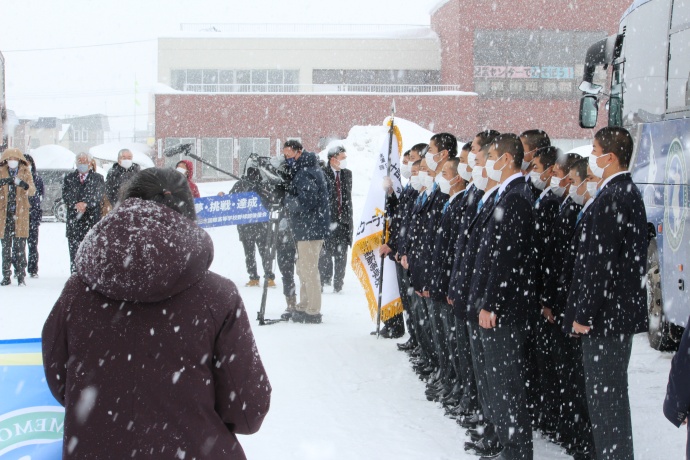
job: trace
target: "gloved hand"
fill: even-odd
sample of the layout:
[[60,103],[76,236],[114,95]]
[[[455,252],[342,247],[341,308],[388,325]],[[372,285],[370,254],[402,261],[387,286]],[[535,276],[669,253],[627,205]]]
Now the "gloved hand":
[[14,184],[17,186],[22,188],[26,190],[29,188],[29,185],[18,177],[15,177],[14,180]]
[[4,179],[0,179],[0,186],[10,185],[13,184],[14,180],[13,178],[2,178]]

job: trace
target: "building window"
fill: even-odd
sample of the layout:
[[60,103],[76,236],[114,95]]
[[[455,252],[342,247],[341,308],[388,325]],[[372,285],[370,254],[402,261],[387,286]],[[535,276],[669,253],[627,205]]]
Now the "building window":
[[299,70],[293,70],[260,69],[246,70],[223,69],[172,69],[171,74],[171,85],[174,90],[195,92],[219,92],[223,93],[234,92],[296,92],[299,81]]
[[572,83],[568,82],[559,82],[558,85],[558,91],[562,93],[568,93],[572,92]]
[[88,130],[84,129],[83,128],[81,138],[81,142],[87,142],[89,141],[89,137]]
[[[201,157],[209,163],[221,169],[232,173],[234,170],[233,166],[234,154],[234,143],[232,138],[202,138],[201,143]],[[228,178],[227,175],[210,167],[206,164],[202,164],[202,178],[206,179],[213,178]]]
[[239,138],[239,157],[238,166],[240,174],[244,174],[247,159],[248,159],[251,153],[255,153],[261,156],[270,156],[270,138]]
[[419,70],[397,69],[380,70],[362,69],[314,69],[312,72],[312,83],[316,85],[389,85],[393,84],[400,85],[436,85],[440,84],[440,71],[436,70]]
[[539,91],[539,82],[537,81],[529,81],[525,82],[525,90],[531,92],[535,92]]
[[502,81],[491,81],[490,84],[491,91],[496,92],[498,92],[503,91],[504,87],[504,82]]

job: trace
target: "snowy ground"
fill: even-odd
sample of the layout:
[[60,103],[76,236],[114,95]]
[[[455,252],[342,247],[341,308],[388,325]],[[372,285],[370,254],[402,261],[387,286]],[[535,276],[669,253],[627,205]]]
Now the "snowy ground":
[[[271,410],[259,434],[240,438],[250,459],[466,459],[477,458],[463,452],[464,432],[454,421],[444,417],[441,407],[424,399],[424,385],[411,370],[405,354],[396,350],[395,341],[377,340],[368,334],[373,328],[362,292],[353,274],[348,271],[342,295],[325,292],[323,305],[324,323],[320,325],[280,324],[261,327],[254,321],[254,333],[274,390]],[[649,349],[645,336],[637,336],[635,341],[630,369],[630,380],[636,455],[638,459],[681,459],[685,441],[685,430],[677,430],[664,419],[661,411],[671,356]],[[2,339],[40,336],[42,325],[68,276],[68,253],[63,224],[47,222],[40,227],[40,279],[27,279],[27,287],[20,288],[15,285],[0,288],[0,335]],[[243,286],[247,279],[243,262],[243,253],[234,226],[209,229],[215,244],[215,259],[212,270],[232,279],[238,284],[251,318],[255,318],[260,304],[261,290]],[[568,459],[561,449],[540,439],[535,439],[536,459]],[[275,318],[284,310],[284,304],[280,288],[269,292],[267,318]],[[203,184],[201,193],[214,194],[228,185]]]

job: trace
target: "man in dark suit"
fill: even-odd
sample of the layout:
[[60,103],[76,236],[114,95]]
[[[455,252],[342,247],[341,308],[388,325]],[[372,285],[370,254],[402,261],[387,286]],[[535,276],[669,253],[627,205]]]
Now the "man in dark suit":
[[[522,168],[523,172],[526,176],[527,182],[533,194],[535,200],[538,198],[542,190],[532,180],[535,176],[530,174],[535,164],[533,160],[538,152],[550,146],[551,146],[550,139],[546,132],[539,129],[531,129],[520,134],[520,140],[523,146],[524,153]],[[545,185],[548,187],[548,183]]]
[[103,176],[95,171],[89,171],[89,165],[92,159],[91,155],[83,152],[76,156],[77,169],[65,176],[62,188],[62,197],[67,209],[66,235],[68,239],[70,258],[70,267],[72,274],[75,270],[74,260],[80,244],[88,232],[101,219],[101,208],[105,191],[105,185]]
[[330,190],[329,203],[331,222],[329,235],[325,241],[319,259],[319,267],[322,286],[331,284],[331,278],[333,281],[333,292],[337,293],[342,290],[347,262],[348,247],[352,245],[353,219],[352,194],[352,172],[346,168],[347,154],[343,147],[337,146],[328,151],[328,163],[323,169]]
[[677,427],[681,427],[681,424],[686,425],[688,432],[688,440],[686,446],[686,460],[690,460],[690,425],[688,425],[688,416],[690,413],[690,318],[689,318],[678,350],[673,358],[667,388],[666,396],[663,407],[664,413],[667,419]]
[[583,362],[588,403],[593,430],[597,459],[630,459],[634,457],[631,421],[628,393],[627,370],[631,352],[633,335],[647,330],[646,288],[645,282],[648,239],[646,214],[642,197],[628,170],[633,151],[633,140],[626,129],[615,127],[600,129],[595,136],[592,155],[589,159],[589,166],[594,175],[602,179],[598,193],[591,206],[591,225],[579,246],[578,256],[574,270],[575,278],[583,279],[578,289],[574,283],[568,298],[568,306],[575,314],[573,323],[563,325],[582,337]]
[[482,235],[470,285],[469,305],[479,313],[478,321],[484,354],[490,413],[503,449],[498,459],[531,459],[533,455],[532,433],[523,377],[525,329],[528,323],[529,309],[534,307],[531,293],[533,289],[532,257],[534,224],[533,195],[521,172],[524,151],[518,136],[511,134],[502,134],[492,142],[486,167],[488,176],[500,183],[494,199],[495,208],[491,215],[483,217],[485,230]]

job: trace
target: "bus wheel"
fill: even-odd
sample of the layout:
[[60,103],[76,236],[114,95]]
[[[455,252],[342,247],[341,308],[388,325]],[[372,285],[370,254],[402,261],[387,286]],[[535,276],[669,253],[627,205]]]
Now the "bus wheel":
[[647,266],[648,270],[646,279],[647,287],[648,323],[649,321],[648,337],[651,348],[661,351],[666,351],[673,350],[676,345],[670,334],[670,325],[664,316],[661,283],[661,279],[659,258],[656,239],[653,239],[648,246],[648,253]]
[[67,207],[63,200],[61,199],[56,201],[53,208],[53,213],[55,217],[58,222],[67,222]]

